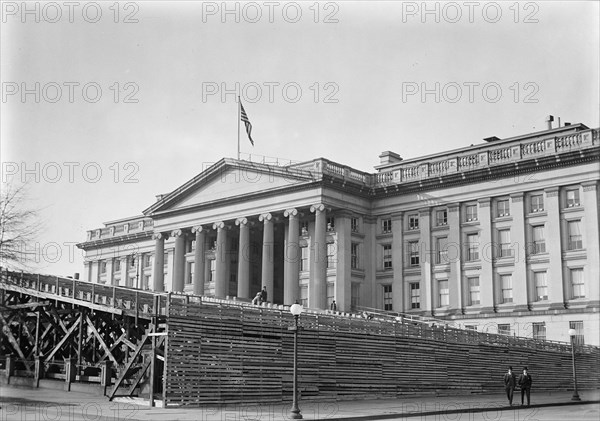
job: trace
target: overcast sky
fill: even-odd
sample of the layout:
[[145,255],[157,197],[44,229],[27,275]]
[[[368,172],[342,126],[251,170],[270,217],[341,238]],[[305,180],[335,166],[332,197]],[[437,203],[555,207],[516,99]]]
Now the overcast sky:
[[2,178],[16,185],[28,180],[29,206],[40,208],[43,225],[38,238],[40,273],[70,275],[84,270],[81,251],[69,256],[74,244],[86,240],[86,231],[101,227],[103,222],[137,215],[154,202],[156,194],[170,192],[220,158],[237,156],[237,93],[253,125],[254,148],[242,131],[241,152],[302,161],[323,157],[372,173],[382,151],[391,150],[409,158],[475,144],[492,135],[504,138],[544,129],[548,113],[569,122],[599,127],[599,2],[484,2],[230,2],[224,10],[222,2],[28,2],[26,8],[19,2],[2,2],[1,57],[1,144]]

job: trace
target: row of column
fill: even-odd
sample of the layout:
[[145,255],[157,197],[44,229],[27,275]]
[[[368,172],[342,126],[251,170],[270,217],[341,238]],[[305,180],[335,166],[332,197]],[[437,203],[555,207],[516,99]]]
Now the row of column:
[[[310,212],[315,214],[315,237],[313,241],[315,257],[309,292],[309,303],[310,307],[325,308],[326,304],[327,257],[326,252],[326,212],[324,204],[317,204],[310,207]],[[283,215],[288,220],[284,254],[284,304],[291,304],[300,298],[299,289],[299,267],[301,255],[299,240],[301,214],[296,208],[284,210]],[[153,289],[157,291],[164,291],[164,242],[169,235],[175,239],[173,291],[180,292],[184,290],[185,260],[185,242],[183,229],[178,229],[168,233],[157,232],[152,236],[155,241],[155,251]],[[248,254],[250,247],[250,230],[248,217],[241,217],[232,222],[239,228],[237,297],[251,299],[250,282],[250,260]],[[273,298],[274,288],[274,222],[273,213],[259,214],[258,219],[263,225],[261,284],[267,289],[268,297]],[[227,262],[225,258],[228,248],[228,237],[226,231],[229,226],[223,221],[217,221],[210,226],[216,231],[215,297],[223,298],[228,295]],[[206,238],[208,230],[204,224],[191,227],[191,231],[195,236],[195,268],[192,281],[194,294],[200,295],[204,294]]]

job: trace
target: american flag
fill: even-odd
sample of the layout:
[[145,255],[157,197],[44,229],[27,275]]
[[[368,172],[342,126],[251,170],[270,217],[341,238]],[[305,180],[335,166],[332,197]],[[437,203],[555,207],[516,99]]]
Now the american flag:
[[252,125],[249,120],[244,108],[240,100],[239,105],[240,103],[240,111],[241,121],[243,121],[245,125],[249,140],[254,147],[254,142],[251,136],[252,126]]

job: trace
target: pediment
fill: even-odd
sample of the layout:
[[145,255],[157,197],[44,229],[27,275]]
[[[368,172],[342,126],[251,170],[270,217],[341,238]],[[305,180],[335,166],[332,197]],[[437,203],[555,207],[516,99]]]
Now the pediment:
[[208,203],[231,198],[237,198],[241,199],[253,195],[281,190],[314,181],[308,172],[291,172],[285,167],[276,167],[251,163],[239,164],[243,161],[235,161],[235,166],[222,161],[221,166],[217,163],[190,181],[166,196],[146,210],[145,214],[188,208]]

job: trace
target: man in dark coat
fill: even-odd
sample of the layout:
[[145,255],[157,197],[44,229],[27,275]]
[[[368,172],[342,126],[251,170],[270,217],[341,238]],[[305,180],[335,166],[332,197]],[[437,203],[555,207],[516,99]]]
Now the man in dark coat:
[[514,390],[516,386],[516,377],[512,370],[512,367],[509,367],[507,373],[505,373],[504,378],[504,385],[506,393],[510,406],[512,406],[513,396]]
[[523,367],[523,373],[519,376],[518,383],[521,390],[521,406],[524,402],[524,397],[526,394],[527,400],[527,406],[531,405],[530,404],[530,392],[532,383],[532,379],[531,375],[529,375],[527,367]]
[[263,302],[267,302],[268,296],[266,286],[263,286],[263,290],[261,292],[261,297],[260,301]]

